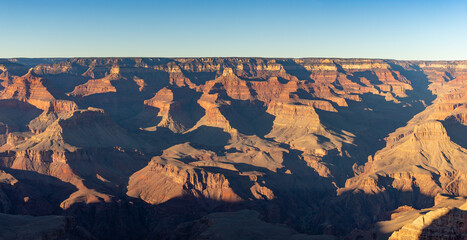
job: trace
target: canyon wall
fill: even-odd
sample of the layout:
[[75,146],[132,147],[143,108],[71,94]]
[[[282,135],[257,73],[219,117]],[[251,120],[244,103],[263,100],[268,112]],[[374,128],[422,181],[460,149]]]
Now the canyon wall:
[[116,229],[121,239],[146,237],[174,239],[183,224],[201,219],[209,213],[247,209],[258,212],[266,222],[284,224],[303,234],[356,238],[370,234],[374,225],[402,206],[420,209],[432,207],[438,194],[467,197],[467,61],[407,61],[368,59],[307,59],[237,58],[73,58],[68,59],[38,59],[31,65],[27,59],[4,59],[0,61],[0,163],[2,174],[0,189],[0,211],[6,214],[54,215],[70,217],[75,225],[94,238],[110,239],[116,236],[109,229]]

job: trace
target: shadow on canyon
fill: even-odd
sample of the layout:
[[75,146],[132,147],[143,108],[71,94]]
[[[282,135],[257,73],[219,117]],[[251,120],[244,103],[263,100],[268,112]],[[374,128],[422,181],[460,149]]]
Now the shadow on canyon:
[[449,118],[442,122],[444,127],[445,128],[448,135],[453,142],[464,148],[467,148],[467,135],[464,133],[467,133],[467,126],[464,125],[452,118]]
[[[397,129],[406,125],[409,120],[422,111],[436,98],[428,89],[429,83],[427,76],[419,69],[414,66],[414,70],[409,71],[394,63],[388,62],[392,68],[398,71],[409,80],[412,82],[413,90],[406,91],[407,97],[397,98],[401,102],[387,101],[383,96],[367,93],[361,95],[361,101],[347,100],[349,107],[340,107],[333,103],[338,112],[330,112],[316,109],[322,123],[329,129],[337,133],[342,133],[342,129],[355,135],[355,142],[351,144],[344,143],[344,148],[351,156],[352,160],[347,161],[345,157],[337,159],[342,162],[338,166],[344,169],[342,171],[345,176],[353,176],[352,164],[362,165],[366,163],[369,156],[373,155],[379,150],[385,147],[385,138]],[[372,77],[363,72],[361,76]],[[354,73],[354,77],[357,78],[358,74]]]
[[[357,229],[363,232],[371,231],[372,226],[378,221],[387,220],[388,213],[403,205],[409,205],[413,202],[403,199],[410,199],[416,196],[425,200],[424,204],[415,207],[419,209],[432,206],[432,198],[425,196],[419,196],[415,193],[394,191],[389,193],[383,193],[374,195],[358,194],[346,195],[337,197],[330,201],[312,201],[304,203],[303,199],[298,200],[296,195],[283,196],[270,200],[248,200],[237,202],[226,202],[213,199],[197,198],[190,195],[178,197],[157,205],[151,205],[140,200],[128,197],[124,197],[112,203],[75,204],[71,208],[64,211],[62,215],[73,216],[79,224],[99,239],[176,239],[180,232],[180,227],[189,222],[201,219],[208,214],[216,212],[233,212],[245,209],[249,209],[259,212],[264,222],[284,224],[300,233],[315,235],[325,234],[348,237],[353,234],[356,240],[359,235],[354,233]],[[393,200],[391,195],[398,195],[398,199]]]
[[310,78],[311,72],[309,71],[304,67],[299,64],[298,64],[293,60],[290,59],[286,60],[279,60],[278,63],[281,64],[286,72],[287,73],[295,77],[299,80],[305,80],[311,83],[315,82],[314,81],[314,80]]
[[[139,199],[126,196],[125,185],[132,173],[144,167],[150,160],[149,154],[139,156],[114,150],[98,152],[78,151],[79,158],[71,157],[68,163],[85,181],[85,186],[116,196],[112,203],[77,203],[65,210],[58,209],[61,202],[77,189],[73,186],[52,177],[29,171],[2,169],[21,180],[16,190],[1,183],[0,188],[8,196],[14,196],[17,202],[24,201],[24,196],[14,191],[19,189],[31,197],[24,207],[14,213],[38,215],[59,214],[74,217],[78,224],[86,229],[99,239],[176,239],[179,224],[199,219],[212,212],[233,211],[244,209],[252,209],[259,212],[267,222],[285,224],[301,233],[347,235],[355,229],[367,230],[377,221],[386,220],[389,212],[405,204],[420,209],[434,205],[433,197],[423,195],[415,188],[412,193],[391,189],[376,194],[367,194],[360,192],[348,192],[336,195],[336,188],[342,186],[347,178],[353,176],[353,163],[364,164],[368,158],[385,145],[384,138],[398,128],[403,126],[416,114],[425,108],[423,103],[415,100],[421,99],[429,105],[435,97],[428,90],[428,79],[418,68],[409,71],[389,61],[390,66],[412,81],[414,91],[407,91],[408,97],[400,99],[402,103],[388,101],[382,96],[363,93],[361,102],[348,100],[349,107],[339,107],[333,104],[340,114],[318,110],[321,122],[329,129],[341,135],[342,129],[355,135],[355,144],[344,143],[343,152],[349,153],[351,157],[339,156],[335,150],[322,160],[332,164],[333,172],[342,172],[342,177],[322,177],[309,167],[301,156],[303,152],[292,149],[286,144],[279,145],[289,152],[284,153],[283,168],[273,171],[243,163],[232,164],[242,173],[255,171],[265,173],[254,182],[247,176],[237,172],[214,167],[206,167],[206,171],[223,174],[228,179],[234,192],[246,200],[237,202],[230,202],[185,195],[157,205],[151,205]],[[113,120],[140,135],[154,146],[151,153],[159,152],[171,146],[189,141],[195,148],[212,150],[219,156],[225,155],[225,148],[232,136],[221,128],[202,126],[184,135],[174,133],[163,127],[154,132],[139,130],[144,127],[152,127],[160,123],[162,117],[154,118],[159,112],[155,107],[144,107],[144,101],[151,97],[170,80],[168,74],[151,70],[147,75],[138,76],[148,81],[150,91],[141,93],[137,84],[129,79],[113,83],[118,93],[104,93],[91,95],[81,99],[75,98],[80,108],[95,107],[103,108]],[[274,116],[267,113],[263,105],[224,97],[233,104],[228,108],[219,108],[234,129],[245,135],[256,135],[263,139],[272,129]],[[19,120],[17,128],[27,128],[26,124],[39,115],[40,111],[28,105],[26,109],[10,115],[0,112],[1,121]],[[291,60],[280,61],[287,73],[301,80],[313,81],[308,70]],[[467,139],[458,132],[465,132],[465,126],[445,121],[445,127],[454,142],[465,147]],[[250,189],[256,182],[274,191],[274,198],[267,200],[258,200],[251,193]],[[197,86],[214,79],[217,73],[183,73]],[[360,79],[364,77],[374,84],[380,83],[374,75],[368,72],[359,72],[350,76],[350,80],[363,86]],[[53,93],[61,96],[77,85],[84,83],[84,78],[76,77],[76,82],[64,85]],[[196,102],[185,110],[196,109],[196,116],[185,125],[192,127],[205,113]],[[96,174],[119,185],[103,184]],[[59,75],[50,81],[50,85],[61,85]],[[391,187],[391,179],[381,179],[380,184]],[[39,205],[41,199],[47,199],[50,206]],[[4,108],[5,100],[0,100],[0,110]],[[194,93],[193,99],[199,99],[200,93]],[[298,95],[308,95],[303,91]],[[140,116],[133,119],[127,116]],[[162,74],[158,78],[153,74]],[[154,79],[163,79],[160,83]]]
[[[83,175],[87,186],[115,196],[111,203],[76,203],[66,210],[59,209],[60,202],[77,189],[55,178],[29,171],[16,170],[7,168],[3,169],[21,180],[16,188],[34,190],[22,192],[30,197],[30,203],[40,203],[13,214],[48,215],[52,214],[70,216],[76,220],[77,224],[90,232],[98,239],[177,239],[181,224],[197,220],[210,213],[217,212],[230,212],[245,209],[255,210],[261,214],[263,220],[270,223],[281,223],[301,233],[312,234],[330,234],[346,236],[356,229],[368,230],[377,221],[386,220],[389,212],[404,204],[419,209],[430,207],[434,202],[432,197],[426,196],[417,191],[405,192],[392,189],[376,194],[366,194],[359,192],[348,192],[335,196],[335,191],[330,178],[321,177],[307,167],[305,162],[299,159],[300,151],[291,150],[284,158],[283,164],[291,173],[280,171],[275,172],[241,163],[235,165],[241,172],[259,171],[265,173],[263,177],[258,177],[256,181],[274,191],[274,199],[256,199],[249,194],[249,189],[254,183],[246,176],[241,176],[236,172],[218,168],[205,168],[206,171],[223,174],[229,181],[234,192],[245,200],[236,202],[223,201],[190,195],[186,195],[171,199],[161,204],[151,205],[139,199],[126,196],[124,184],[135,169],[129,170],[125,178],[118,180],[104,175],[116,183],[122,184],[122,189],[106,189],[93,184],[95,176]],[[83,169],[70,159],[69,165],[78,172]],[[390,178],[380,182],[387,187],[391,185]],[[0,187],[9,197],[15,195],[5,190],[4,183]],[[51,207],[44,207],[43,199],[48,199]],[[86,161],[79,164],[87,167],[90,164]],[[109,160],[119,156],[108,155]],[[131,160],[126,157],[123,162]],[[92,156],[94,160],[100,156]],[[24,194],[20,195],[18,202]]]
[[0,186],[0,195],[4,196],[9,200],[1,199],[3,200],[0,204],[1,213],[14,214],[45,215],[54,214],[61,214],[60,203],[66,199],[71,194],[77,190],[77,188],[71,184],[64,182],[57,178],[37,173],[33,171],[20,170],[2,167],[0,169],[13,176],[13,177],[19,181],[10,183],[1,181]]
[[442,216],[436,219],[423,229],[418,239],[435,239],[440,237],[444,239],[467,239],[467,211],[456,208],[452,208],[449,212]]
[[29,131],[28,126],[27,126],[29,122],[39,116],[43,111],[28,103],[17,100],[11,99],[0,100],[0,122],[4,124],[9,126],[9,132],[22,131]]

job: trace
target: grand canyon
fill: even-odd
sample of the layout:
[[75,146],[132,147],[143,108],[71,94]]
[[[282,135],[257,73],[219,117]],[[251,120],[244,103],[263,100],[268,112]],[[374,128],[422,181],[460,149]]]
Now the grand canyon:
[[383,59],[293,58],[6,58],[0,60],[0,235],[4,239],[162,239],[167,240],[254,239],[467,239],[467,61],[404,61]]

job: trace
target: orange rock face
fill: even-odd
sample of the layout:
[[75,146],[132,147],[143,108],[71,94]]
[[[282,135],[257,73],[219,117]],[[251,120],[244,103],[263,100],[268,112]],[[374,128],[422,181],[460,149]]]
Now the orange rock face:
[[[268,224],[255,221],[260,226],[276,223],[286,224],[298,231],[324,237],[331,235],[350,238],[389,236],[394,239],[464,236],[445,227],[465,221],[463,213],[452,201],[439,200],[447,194],[454,199],[467,196],[467,61],[437,61],[431,62],[363,59],[166,58],[77,58],[73,59],[39,59],[23,64],[22,59],[0,61],[0,213],[15,214],[72,216],[85,233],[98,239],[120,238],[177,239],[195,239],[205,232],[215,237],[217,227],[207,226],[202,218],[212,212],[251,209],[258,212]],[[281,236],[308,237],[285,229],[280,230]],[[436,204],[419,220],[411,218]],[[374,228],[383,221],[384,231]]]
[[91,79],[86,83],[82,85],[76,86],[74,90],[70,93],[70,95],[75,96],[79,96],[83,97],[88,96],[94,94],[112,92],[116,92],[115,88],[108,79]]
[[[128,187],[129,191],[128,196],[137,197],[151,204],[159,204],[175,198],[182,198],[192,194],[192,197],[213,199],[219,201],[234,202],[242,200],[231,188],[228,180],[223,175],[206,172],[201,169],[191,168],[185,168],[176,164],[170,163],[161,163],[156,159],[151,162],[146,168],[134,174],[130,179]],[[153,189],[159,189],[156,191]]]

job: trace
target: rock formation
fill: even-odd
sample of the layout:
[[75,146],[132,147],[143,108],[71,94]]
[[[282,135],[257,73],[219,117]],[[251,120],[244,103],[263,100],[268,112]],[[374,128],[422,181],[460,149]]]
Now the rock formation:
[[396,215],[392,215],[391,220],[382,222],[378,224],[382,231],[390,233],[395,229],[399,229],[391,234],[389,238],[391,240],[404,239],[464,239],[467,237],[466,233],[467,211],[466,212],[467,203],[465,198],[442,195],[437,195],[435,205],[431,208],[419,210],[411,209],[397,213]]
[[[159,238],[176,239],[212,239],[221,231],[226,231],[225,240],[242,233],[246,236],[311,239],[331,235],[350,238],[384,236],[398,239],[409,235],[413,237],[463,236],[446,228],[447,224],[463,222],[464,211],[453,201],[435,204],[443,194],[459,197],[467,197],[467,61],[410,61],[359,59],[183,58],[71,58],[67,59],[0,59],[0,211],[5,219],[27,219],[20,223],[50,221],[52,227],[43,236],[86,236],[99,239],[114,239],[116,230],[121,239]],[[249,228],[236,228],[241,219],[249,219]],[[30,219],[22,215],[39,216]],[[384,228],[375,228],[384,222]]]

